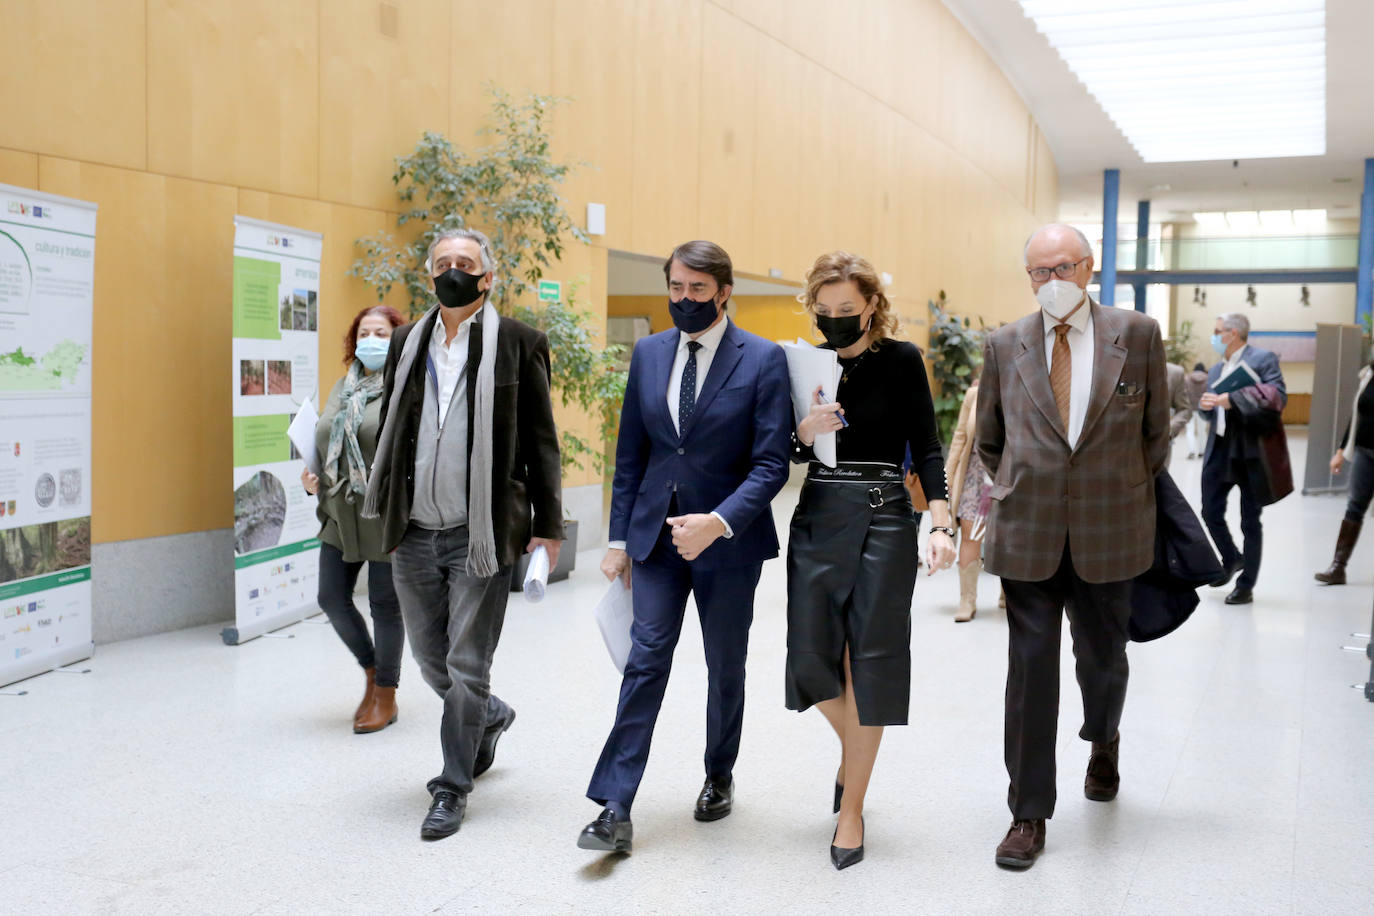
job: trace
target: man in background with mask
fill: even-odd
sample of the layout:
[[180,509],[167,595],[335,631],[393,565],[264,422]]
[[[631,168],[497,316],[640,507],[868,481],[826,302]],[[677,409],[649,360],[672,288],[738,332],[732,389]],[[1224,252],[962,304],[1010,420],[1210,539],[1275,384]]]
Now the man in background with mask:
[[497,270],[486,235],[472,229],[441,230],[430,246],[425,265],[438,301],[421,319],[394,331],[385,364],[381,431],[362,514],[382,518],[384,546],[392,552],[393,579],[413,653],[424,679],[444,700],[440,730],[443,771],[427,784],[433,801],[421,827],[422,839],[440,839],[459,830],[473,780],[492,765],[497,741],[515,720],[515,711],[490,692],[488,675],[504,619],[512,568],[521,553],[545,547],[551,567],[556,564],[563,537],[560,455],[550,396],[550,355],[545,334],[516,320],[499,316],[489,300]]
[[732,773],[740,742],[744,704],[745,661],[755,593],[763,561],[778,555],[779,548],[770,503],[787,479],[792,417],[786,360],[780,347],[736,327],[725,314],[734,279],[729,254],[709,241],[692,241],[676,247],[664,265],[674,328],[637,341],[633,353],[619,431],[609,527],[609,547],[600,567],[609,580],[619,577],[632,588],[633,624],[616,717],[586,794],[605,809],[578,837],[581,849],[629,851],[633,839],[630,812],[645,766],[689,595],[695,595],[709,676],[704,784],[693,812],[698,821],[713,821],[730,814],[734,788]]
[[[1210,584],[1223,588],[1239,570],[1235,588],[1224,599],[1228,605],[1251,604],[1261,560],[1262,542],[1261,508],[1289,491],[1276,492],[1273,482],[1264,480],[1263,464],[1256,459],[1263,450],[1260,442],[1281,425],[1281,412],[1286,404],[1286,387],[1277,354],[1248,344],[1249,319],[1241,313],[1227,313],[1216,318],[1211,343],[1221,360],[1208,371],[1207,389],[1200,398],[1199,412],[1210,425],[1202,473],[1202,517],[1222,558],[1223,576]],[[1229,493],[1233,485],[1239,489],[1243,551],[1237,549],[1225,517]],[[1220,380],[1236,370],[1244,374],[1241,386],[1217,394]],[[1260,385],[1272,386],[1272,398],[1255,399]],[[1249,410],[1238,409],[1235,403],[1243,401]],[[1258,481],[1251,469],[1259,468]]]
[[1117,794],[1119,733],[1128,673],[1126,651],[1132,579],[1152,566],[1156,515],[1154,478],[1168,463],[1169,401],[1162,334],[1155,320],[1131,310],[1100,307],[1084,291],[1094,271],[1090,245],[1081,232],[1064,224],[1049,224],[1030,237],[1024,251],[1026,267],[1040,310],[994,332],[986,343],[977,410],[977,448],[994,484],[983,550],[986,569],[1002,577],[1009,625],[1009,660],[1005,702],[1005,761],[1010,779],[1008,802],[1014,819],[994,858],[1000,866],[1027,869],[1045,845],[1045,822],[1054,814],[1061,622],[1067,611],[1085,715],[1080,737],[1093,743],[1083,790],[1089,800],[1111,801]]

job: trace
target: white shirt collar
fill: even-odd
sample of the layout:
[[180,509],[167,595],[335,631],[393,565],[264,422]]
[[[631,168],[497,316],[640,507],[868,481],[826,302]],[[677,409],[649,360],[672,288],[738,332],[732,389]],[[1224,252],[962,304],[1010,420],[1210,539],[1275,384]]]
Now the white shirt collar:
[[[719,346],[730,320],[727,316],[716,325],[700,335],[696,340],[706,350],[714,352]],[[680,331],[678,351],[686,350],[688,341],[691,340],[691,336],[685,332]]]
[[1234,352],[1231,356],[1226,358],[1225,362],[1226,366],[1231,367],[1238,365],[1241,361],[1245,352],[1248,347],[1248,342]]
[[[440,347],[444,347],[447,336],[446,328],[441,312],[435,315],[432,336],[432,342]],[[469,331],[475,318],[482,313],[483,308],[479,307],[476,311],[461,323],[454,337],[455,342],[461,337],[465,337]]]
[[[1091,309],[1094,303],[1090,296],[1086,296],[1085,300],[1079,308],[1070,316],[1066,320],[1072,329],[1086,333],[1091,317]],[[1054,332],[1054,327],[1063,322],[1054,318],[1042,309],[1041,312],[1044,325],[1044,333],[1048,336]]]

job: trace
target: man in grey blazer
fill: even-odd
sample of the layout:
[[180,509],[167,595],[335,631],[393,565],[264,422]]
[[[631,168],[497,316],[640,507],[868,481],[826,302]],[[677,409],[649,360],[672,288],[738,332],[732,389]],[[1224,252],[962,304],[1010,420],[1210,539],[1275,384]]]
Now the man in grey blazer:
[[1169,402],[1163,342],[1156,321],[1134,311],[1101,307],[1085,293],[1094,268],[1090,245],[1080,231],[1061,223],[1039,229],[1025,245],[1025,264],[1040,310],[993,332],[985,348],[978,406],[978,452],[994,481],[984,549],[985,568],[1003,578],[1009,627],[1009,660],[1005,704],[1005,760],[1010,780],[1008,801],[1014,821],[994,856],[999,866],[1028,868],[1045,846],[1045,821],[1054,813],[1061,621],[1068,614],[1085,715],[1080,737],[1093,743],[1084,790],[1090,800],[1111,801],[1118,789],[1118,730],[1126,689],[1130,580],[1152,566],[1156,515],[1154,477],[1166,466],[1169,446]]
[[[1210,425],[1202,473],[1202,515],[1223,563],[1223,576],[1211,584],[1223,588],[1239,570],[1235,588],[1224,598],[1227,605],[1251,604],[1261,561],[1263,534],[1261,520],[1261,508],[1270,501],[1255,485],[1247,467],[1247,457],[1260,451],[1259,439],[1282,420],[1272,411],[1261,411],[1248,417],[1233,405],[1231,393],[1215,393],[1222,374],[1248,366],[1261,384],[1273,387],[1274,399],[1265,401],[1280,412],[1286,404],[1286,387],[1277,353],[1248,344],[1249,319],[1241,313],[1227,313],[1216,318],[1211,344],[1222,359],[1210,368],[1199,412]],[[1233,485],[1239,489],[1243,548],[1238,550],[1225,518],[1228,498]],[[1236,391],[1256,391],[1258,386],[1249,384]]]

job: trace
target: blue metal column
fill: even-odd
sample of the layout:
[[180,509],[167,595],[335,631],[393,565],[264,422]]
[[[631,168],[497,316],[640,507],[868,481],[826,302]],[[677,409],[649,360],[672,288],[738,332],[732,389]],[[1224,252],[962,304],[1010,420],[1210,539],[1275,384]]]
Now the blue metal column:
[[1374,306],[1374,242],[1374,158],[1367,158],[1365,162],[1363,190],[1361,200],[1361,210],[1356,289],[1356,323],[1362,326],[1370,320]]
[[[1136,271],[1145,271],[1148,267],[1148,244],[1150,205],[1150,200],[1143,200],[1138,202],[1135,262]],[[1135,281],[1133,284],[1134,292],[1135,311],[1143,313],[1146,311],[1146,284],[1142,281]]]
[[1114,305],[1117,269],[1117,218],[1120,174],[1118,169],[1106,169],[1104,175],[1102,260],[1100,267],[1100,295],[1101,305],[1110,307]]

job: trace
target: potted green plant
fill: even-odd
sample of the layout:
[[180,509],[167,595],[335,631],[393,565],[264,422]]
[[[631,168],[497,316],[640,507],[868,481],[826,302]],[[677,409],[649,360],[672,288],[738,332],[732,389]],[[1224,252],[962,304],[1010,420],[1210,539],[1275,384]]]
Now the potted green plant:
[[[562,258],[567,238],[586,244],[587,234],[569,218],[559,188],[574,164],[553,161],[548,123],[552,110],[564,99],[534,94],[519,102],[491,85],[491,122],[482,132],[494,138],[490,145],[465,152],[439,133],[425,132],[410,155],[399,157],[392,179],[403,207],[396,224],[408,241],[383,232],[356,240],[361,253],[348,272],[370,284],[381,302],[398,283],[407,291],[411,317],[419,317],[432,303],[430,280],[421,266],[431,241],[442,230],[476,224],[489,235],[502,277],[492,301],[497,310],[542,329],[550,339],[552,390],[564,405],[580,407],[598,420],[593,438],[587,439],[567,429],[560,431],[563,468],[604,468],[605,444],[614,436],[627,375],[619,366],[620,347],[599,345],[591,314],[575,305],[577,285],[570,285],[566,301],[536,304],[531,297],[546,269]],[[550,580],[565,578],[575,563],[578,524],[569,519],[567,540]],[[512,576],[515,588],[523,581],[525,560]]]
[[949,312],[945,291],[940,290],[936,299],[928,301],[931,318],[928,356],[937,390],[933,401],[941,443],[947,447],[958,419],[964,397],[981,365],[982,351],[989,330],[980,318],[980,327],[974,330],[968,317],[961,318]]

